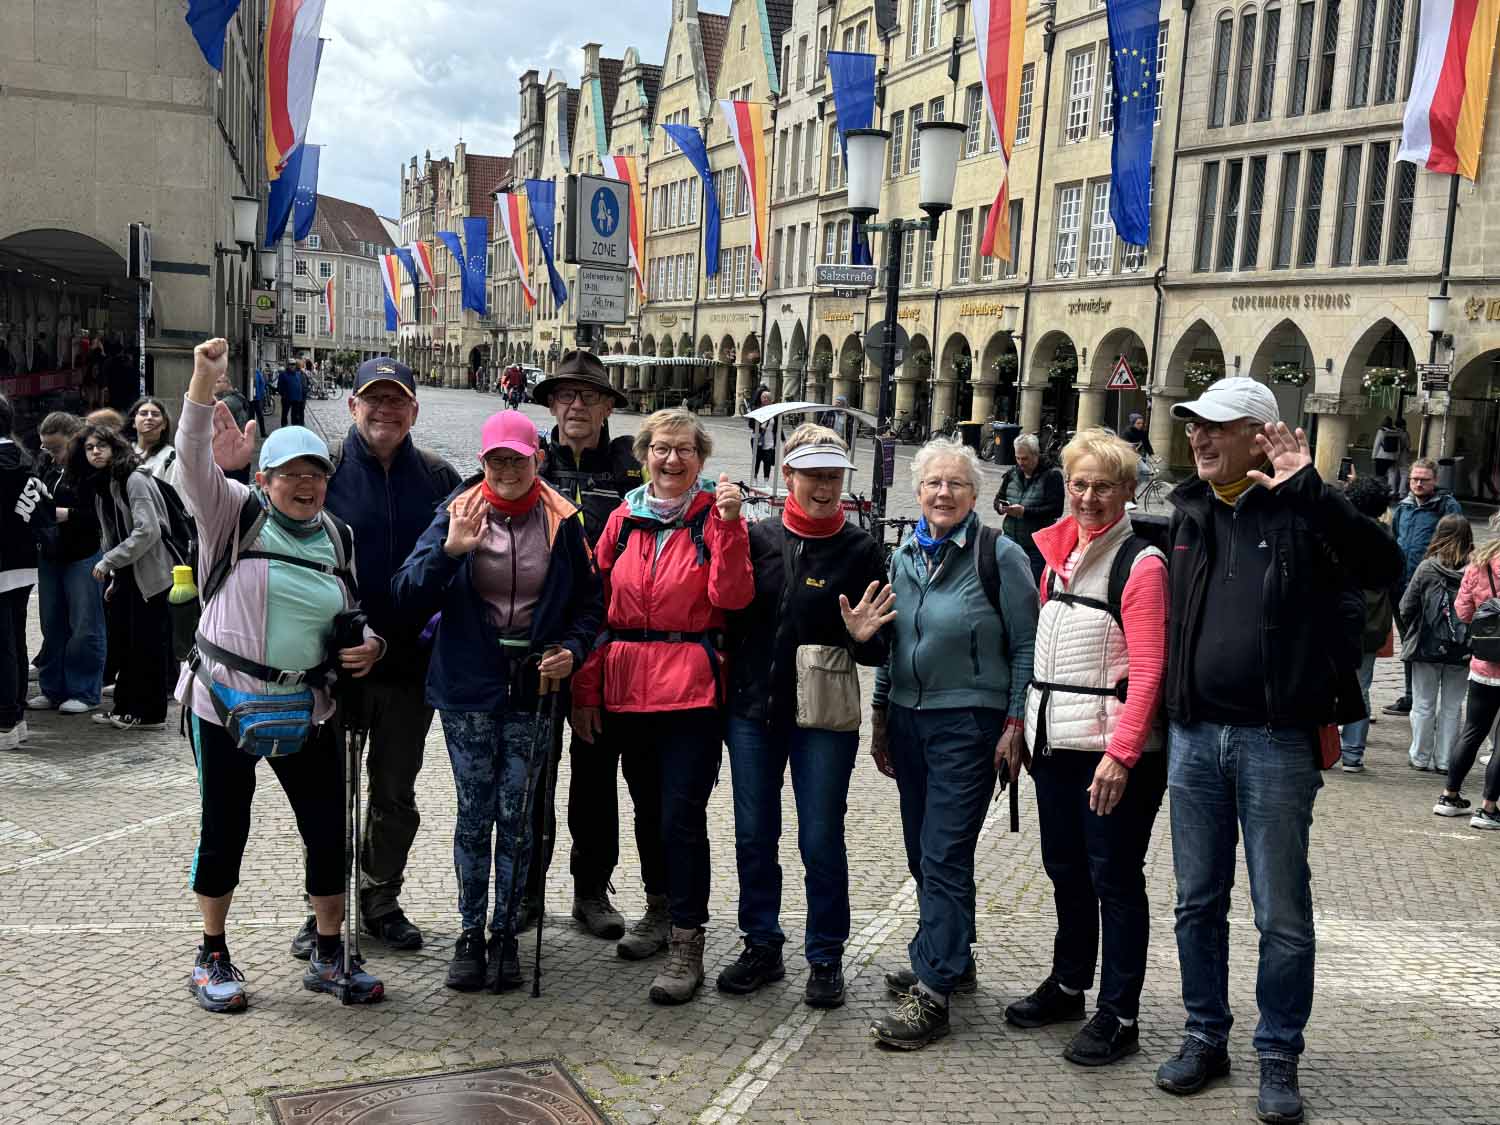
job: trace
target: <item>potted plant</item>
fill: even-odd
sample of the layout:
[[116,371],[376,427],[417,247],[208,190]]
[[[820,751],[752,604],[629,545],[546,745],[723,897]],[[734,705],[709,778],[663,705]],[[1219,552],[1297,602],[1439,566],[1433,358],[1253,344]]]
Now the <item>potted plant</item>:
[[1408,373],[1404,368],[1385,366],[1370,366],[1365,369],[1363,377],[1363,387],[1367,390],[1398,387],[1404,384]]
[[910,358],[910,362],[913,368],[917,373],[924,375],[931,371],[932,363],[932,357],[930,352],[914,352]]
[[1223,376],[1222,367],[1211,362],[1194,360],[1187,363],[1184,369],[1184,382],[1186,387],[1191,390],[1200,392]]
[[831,352],[823,352],[815,355],[813,360],[812,367],[813,372],[821,378],[827,377],[833,369],[833,356]]
[[965,351],[961,351],[954,357],[953,366],[953,373],[960,380],[967,380],[972,370],[972,357]]
[[1271,365],[1269,373],[1270,381],[1274,384],[1298,387],[1304,386],[1311,376],[1311,372],[1301,367],[1299,363],[1289,362],[1279,362]]
[[1004,383],[1014,382],[1018,366],[1017,355],[1013,352],[1005,352],[997,357],[992,364],[992,368],[999,382]]

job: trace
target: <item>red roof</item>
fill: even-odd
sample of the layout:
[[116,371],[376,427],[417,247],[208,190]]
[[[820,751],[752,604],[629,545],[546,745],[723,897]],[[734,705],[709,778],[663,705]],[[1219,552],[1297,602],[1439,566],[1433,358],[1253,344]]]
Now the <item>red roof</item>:
[[466,160],[468,189],[467,213],[472,216],[491,216],[493,209],[492,194],[509,180],[512,160],[508,157],[468,154]]
[[712,13],[699,12],[700,35],[707,71],[706,79],[710,92],[716,88],[718,74],[729,31],[729,16]]

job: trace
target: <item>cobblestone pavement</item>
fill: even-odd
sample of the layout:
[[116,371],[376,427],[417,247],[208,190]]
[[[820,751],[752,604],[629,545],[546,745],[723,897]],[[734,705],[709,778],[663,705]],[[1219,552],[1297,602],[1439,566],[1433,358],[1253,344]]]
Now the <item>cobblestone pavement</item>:
[[[362,1010],[304,991],[285,946],[302,918],[300,852],[288,807],[265,770],[229,938],[252,992],[249,1012],[232,1018],[199,1011],[184,986],[199,926],[187,880],[198,815],[192,755],[177,733],[127,735],[53,713],[36,714],[24,749],[0,757],[0,1121],[262,1121],[264,1092],[546,1055],[562,1058],[617,1122],[955,1121],[1252,1121],[1255,933],[1243,889],[1233,910],[1231,998],[1241,1022],[1232,1036],[1233,1077],[1194,1099],[1174,1099],[1152,1087],[1152,1069],[1177,1046],[1183,1016],[1171,922],[1171,855],[1164,809],[1149,856],[1149,880],[1156,927],[1142,1013],[1142,1053],[1102,1072],[1078,1070],[1058,1057],[1071,1026],[1024,1033],[1003,1024],[1002,1008],[1047,973],[1053,921],[1028,785],[1023,787],[1021,834],[1007,833],[1002,801],[978,848],[979,992],[955,1000],[953,1035],[910,1056],[876,1048],[866,1028],[887,1005],[880,974],[902,964],[917,910],[902,855],[895,788],[862,757],[849,797],[853,915],[847,1007],[822,1014],[802,1006],[800,863],[784,848],[788,979],[746,999],[714,993],[712,976],[737,954],[730,781],[726,765],[709,807],[714,846],[707,990],[683,1008],[655,1008],[644,995],[656,965],[626,963],[570,923],[566,862],[551,871],[543,998],[453,994],[441,982],[457,926],[450,846],[455,795],[436,723],[418,794],[424,816],[403,901],[429,942],[414,955],[369,946],[370,966],[386,980],[387,1002]],[[1406,721],[1380,715],[1364,775],[1329,774],[1317,804],[1312,855],[1320,957],[1316,1000],[1301,1077],[1311,1119],[1332,1122],[1495,1122],[1500,1101],[1493,890],[1500,840],[1430,813],[1440,780],[1405,765]],[[422,439],[458,456],[495,398],[423,391]],[[614,883],[628,915],[644,906],[628,831]],[[1397,694],[1400,665],[1386,660],[1377,671],[1376,706]],[[795,839],[795,812],[786,793],[786,849]],[[733,441],[710,466],[733,464]],[[317,403],[315,416],[334,418],[335,403]]]

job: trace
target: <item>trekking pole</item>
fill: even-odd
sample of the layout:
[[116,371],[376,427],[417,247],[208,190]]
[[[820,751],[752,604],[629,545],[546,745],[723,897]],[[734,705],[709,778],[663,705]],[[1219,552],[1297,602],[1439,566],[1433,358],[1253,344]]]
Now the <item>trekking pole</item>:
[[[560,681],[545,677],[540,679],[538,688],[539,696],[538,715],[545,714],[546,718],[541,724],[545,736],[544,753],[550,759],[561,693]],[[537,914],[536,947],[531,997],[538,998],[541,994],[541,970],[543,925],[545,910],[539,908]],[[555,798],[554,788],[555,774],[551,769],[549,762],[541,780],[543,792],[544,807],[550,808]],[[544,886],[540,896],[545,899]],[[541,841],[537,841],[535,846],[540,847]]]
[[[338,707],[337,736],[345,767],[345,905],[343,931],[343,957],[340,969],[339,996],[344,1005],[352,1004],[354,964],[359,955],[360,875],[359,855],[361,818],[361,796],[360,775],[367,731],[364,727],[361,688],[352,677],[341,674],[334,687]],[[349,611],[337,615],[334,624],[334,652],[363,644],[366,618],[361,611]]]

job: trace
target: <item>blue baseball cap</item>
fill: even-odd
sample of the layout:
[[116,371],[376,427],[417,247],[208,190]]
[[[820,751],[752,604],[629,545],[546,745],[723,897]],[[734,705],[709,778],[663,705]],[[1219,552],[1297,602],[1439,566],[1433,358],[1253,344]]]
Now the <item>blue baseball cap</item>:
[[305,457],[314,459],[322,463],[331,474],[334,468],[326,443],[310,429],[300,426],[286,426],[274,430],[261,446],[259,466],[261,471],[268,471],[296,459]]

